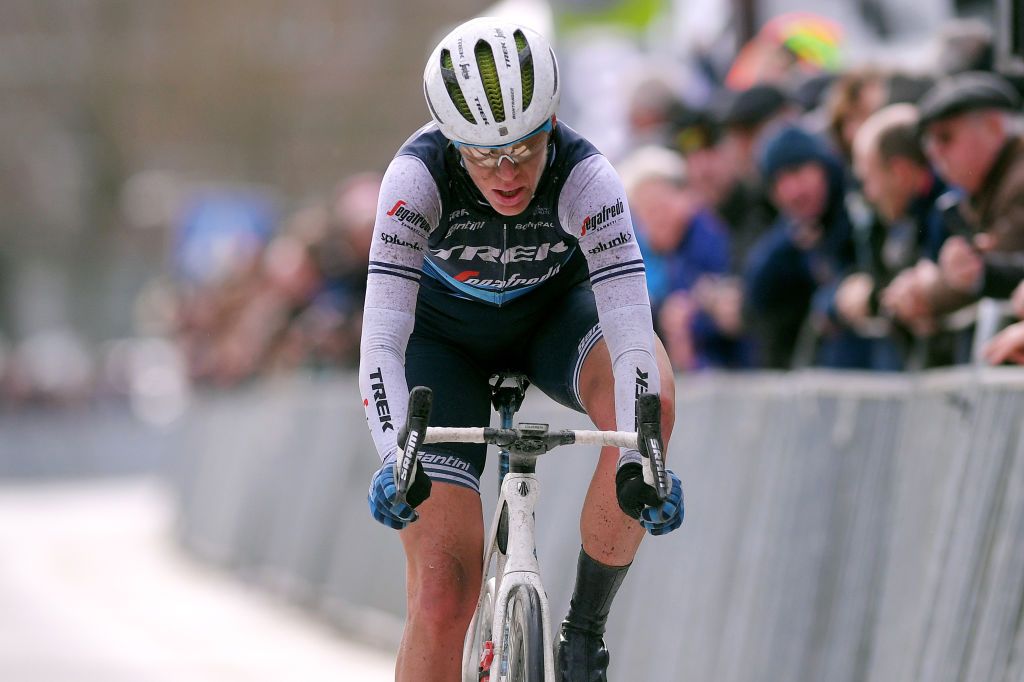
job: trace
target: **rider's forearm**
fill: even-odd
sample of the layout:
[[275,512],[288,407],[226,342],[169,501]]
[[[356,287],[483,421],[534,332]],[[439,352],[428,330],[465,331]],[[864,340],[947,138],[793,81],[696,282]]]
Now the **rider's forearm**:
[[367,307],[364,311],[359,377],[359,383],[368,425],[378,453],[382,460],[397,448],[397,432],[405,422],[408,391],[404,368],[405,349],[413,326],[413,316],[407,313],[388,309]]
[[581,249],[587,260],[601,327],[611,358],[615,384],[616,429],[635,432],[635,398],[641,393],[659,391],[660,384],[654,352],[654,334],[642,256],[636,242],[630,211],[622,183],[609,162],[601,155],[584,160],[575,168],[567,181],[559,201],[559,214],[561,221],[579,241]]
[[[638,275],[627,281],[620,280],[617,284],[620,296],[624,293],[622,289],[634,288],[629,294],[636,304],[611,307],[600,293],[600,285],[594,289],[598,302],[599,317],[611,360],[615,386],[616,426],[619,430],[636,431],[635,410],[636,398],[643,393],[660,393],[660,379],[654,354],[654,339],[650,307],[647,301],[644,277]],[[636,459],[635,453],[626,451],[625,458]]]

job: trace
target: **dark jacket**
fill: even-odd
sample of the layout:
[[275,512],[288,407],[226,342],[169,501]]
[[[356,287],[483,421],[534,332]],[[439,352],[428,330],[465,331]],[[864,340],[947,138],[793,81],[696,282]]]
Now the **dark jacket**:
[[[845,176],[837,156],[826,154],[814,159],[826,169],[829,181],[829,197],[826,209],[820,221],[824,234],[813,248],[806,250],[799,247],[792,238],[793,222],[782,214],[773,226],[753,247],[748,258],[744,275],[745,300],[748,325],[755,340],[759,365],[774,368],[790,368],[800,333],[814,300],[816,305],[828,305],[826,296],[823,303],[816,295],[835,284],[841,276],[854,266],[856,259],[851,222],[845,207]],[[818,355],[818,363],[830,366],[859,366],[860,353],[853,341],[832,338],[823,340]]]
[[961,203],[961,212],[966,223],[975,233],[984,232],[994,237],[995,244],[991,252],[985,255],[986,269],[985,286],[973,295],[955,291],[941,284],[930,292],[932,308],[938,314],[951,312],[984,296],[1005,297],[1008,278],[1003,269],[1009,254],[1024,251],[1024,138],[1011,137],[995,160],[978,192]]

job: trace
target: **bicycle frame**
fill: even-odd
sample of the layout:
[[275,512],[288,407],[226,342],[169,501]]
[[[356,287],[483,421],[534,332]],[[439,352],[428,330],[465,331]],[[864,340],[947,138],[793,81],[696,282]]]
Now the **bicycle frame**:
[[[509,448],[500,448],[498,466],[500,491],[485,545],[482,582],[477,607],[464,639],[463,660],[463,682],[479,682],[479,654],[476,641],[477,625],[489,592],[489,571],[493,560],[496,564],[491,623],[492,660],[500,666],[506,647],[504,624],[510,596],[517,586],[524,585],[534,588],[539,598],[542,622],[545,680],[554,680],[553,646],[549,606],[546,592],[541,581],[539,564],[536,554],[534,509],[541,492],[532,459],[522,472],[510,464],[513,453]],[[509,429],[524,397],[526,386],[519,380],[511,387],[502,386],[503,378],[499,375],[492,402],[499,415],[501,428]],[[501,549],[500,536],[505,533],[505,551]]]
[[[502,448],[499,459],[500,491],[497,506],[487,537],[483,559],[483,579],[476,610],[464,640],[462,674],[463,682],[480,682],[479,620],[486,609],[486,599],[491,598],[490,662],[498,661],[495,681],[502,673],[501,667],[506,647],[505,618],[509,603],[519,587],[525,587],[536,594],[541,620],[544,680],[554,682],[554,657],[549,606],[536,554],[534,513],[540,490],[535,472],[536,458],[559,445],[578,444],[638,448],[645,462],[644,479],[652,484],[659,500],[668,495],[668,477],[661,448],[660,399],[655,393],[637,397],[637,432],[603,431],[549,430],[547,424],[521,423],[513,429],[512,421],[522,402],[528,382],[523,376],[499,376],[492,394],[492,402],[500,416],[501,428],[477,427],[471,428],[427,427],[433,395],[427,387],[416,387],[410,393],[407,424],[399,431],[400,456],[396,462],[396,500],[405,501],[419,447],[430,442],[465,442],[494,444]],[[489,575],[492,562],[496,563],[493,589]],[[514,379],[516,386],[502,386],[503,379]]]
[[[490,526],[484,557],[485,570],[476,612],[467,631],[463,653],[463,679],[477,681],[479,661],[475,638],[477,624],[484,602],[488,595],[488,570],[493,560],[497,559],[498,566],[496,571],[491,636],[493,644],[493,659],[499,666],[505,651],[504,619],[510,596],[518,585],[534,587],[540,599],[542,622],[545,679],[554,680],[553,646],[549,604],[540,576],[539,564],[535,552],[535,526],[534,511],[539,495],[539,484],[535,473],[508,473],[503,480],[496,510]],[[505,553],[501,552],[498,540],[503,512],[507,514],[507,544]]]

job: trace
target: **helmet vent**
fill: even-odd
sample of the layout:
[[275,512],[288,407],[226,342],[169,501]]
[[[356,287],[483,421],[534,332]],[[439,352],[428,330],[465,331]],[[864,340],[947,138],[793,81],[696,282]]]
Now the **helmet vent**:
[[525,36],[522,31],[516,30],[513,35],[515,42],[520,63],[520,69],[522,77],[522,89],[523,111],[529,108],[534,92],[534,72],[533,57],[528,43]]
[[491,112],[495,122],[505,122],[505,115],[500,83],[497,71],[494,54],[491,45],[482,39],[476,43],[474,50],[481,79]]
[[[458,81],[457,76],[454,70],[450,51],[446,49],[441,51],[441,72],[443,80],[449,95],[460,114],[470,123],[476,123],[474,119]],[[430,104],[428,96],[428,105]]]

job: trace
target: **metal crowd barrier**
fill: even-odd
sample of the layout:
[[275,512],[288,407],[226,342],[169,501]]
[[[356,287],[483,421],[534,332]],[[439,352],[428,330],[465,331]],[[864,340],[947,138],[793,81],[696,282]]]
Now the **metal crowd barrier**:
[[[745,681],[930,682],[1021,679],[1024,674],[1024,552],[1024,370],[971,368],[910,375],[871,375],[817,372],[680,377],[675,431],[668,460],[683,480],[687,513],[679,532],[646,540],[614,606],[608,637],[614,678],[637,679]],[[370,520],[364,494],[376,462],[353,377],[258,386],[241,395],[206,397],[181,424],[172,478],[180,500],[179,534],[183,543],[198,554],[317,612],[353,631],[394,646],[403,614],[404,566],[397,535]],[[577,517],[596,454],[583,448],[566,448],[540,461],[539,558],[557,619],[567,606],[579,544]],[[587,422],[532,392],[519,416],[525,420],[579,427]],[[489,471],[483,485],[486,509],[497,483]]]

